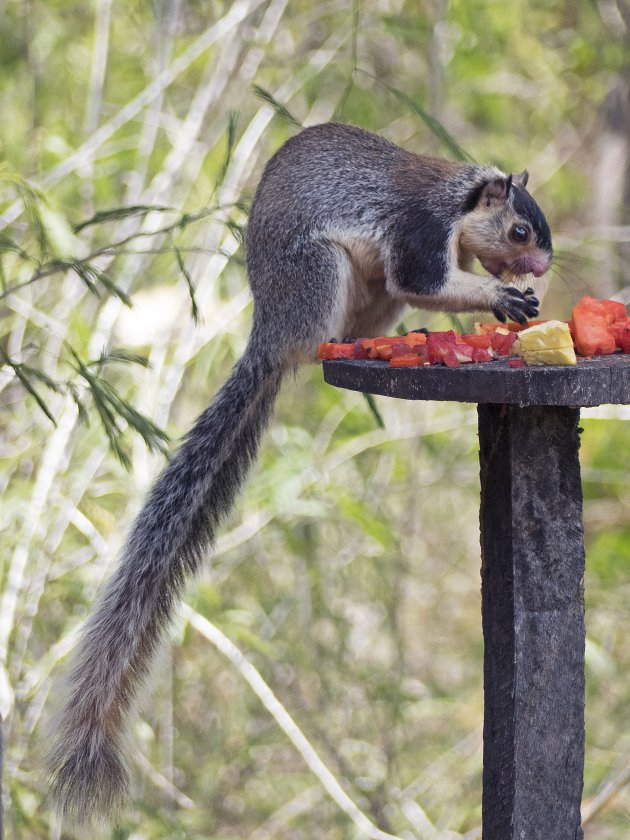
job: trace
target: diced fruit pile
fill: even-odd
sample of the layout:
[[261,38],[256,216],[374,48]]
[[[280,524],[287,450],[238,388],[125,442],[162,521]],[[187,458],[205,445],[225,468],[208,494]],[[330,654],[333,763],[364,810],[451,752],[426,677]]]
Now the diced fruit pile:
[[455,367],[465,363],[490,361],[497,356],[507,356],[510,367],[547,364],[572,365],[577,364],[576,355],[587,356],[611,354],[617,352],[630,353],[630,321],[624,304],[613,301],[599,301],[585,295],[574,308],[571,321],[531,321],[527,324],[476,324],[474,334],[465,335],[453,331],[431,332],[421,329],[401,336],[350,339],[320,344],[318,354],[319,360],[352,359],[375,359],[387,361],[391,367],[402,367],[440,364]]

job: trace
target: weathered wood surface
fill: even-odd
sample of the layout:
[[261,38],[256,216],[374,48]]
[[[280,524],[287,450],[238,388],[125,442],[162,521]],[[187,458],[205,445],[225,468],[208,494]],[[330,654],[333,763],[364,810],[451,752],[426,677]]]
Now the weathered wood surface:
[[582,491],[580,485],[578,411],[574,409],[480,405],[479,414],[481,489],[482,605],[485,650],[484,681],[485,704],[483,794],[483,840],[577,840],[582,837],[580,814],[584,759],[584,644]]
[[481,364],[466,364],[456,368],[448,368],[440,365],[411,368],[390,368],[386,362],[354,360],[343,360],[323,362],[324,376],[327,383],[343,388],[398,398],[421,400],[446,400],[463,402],[529,405],[593,406],[603,404],[630,403],[630,353],[591,359],[579,359],[576,367],[552,366],[510,368],[504,359]]

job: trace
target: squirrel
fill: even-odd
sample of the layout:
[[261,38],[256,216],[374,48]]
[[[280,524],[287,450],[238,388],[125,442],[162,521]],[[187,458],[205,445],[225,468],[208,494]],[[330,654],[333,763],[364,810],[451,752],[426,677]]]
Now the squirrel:
[[[512,176],[492,167],[417,155],[360,128],[331,123],[307,128],[286,142],[266,165],[254,198],[246,231],[246,266],[254,303],[253,324],[247,348],[210,406],[202,413],[152,487],[123,547],[121,562],[87,623],[67,676],[65,701],[55,721],[54,742],[48,761],[51,798],[61,817],[75,826],[114,817],[127,799],[130,783],[126,730],[138,693],[169,624],[187,578],[195,574],[243,482],[267,425],[284,375],[303,362],[314,360],[318,344],[334,335],[373,336],[383,334],[397,322],[405,305],[431,310],[492,311],[499,320],[514,319],[522,323],[538,314],[539,303],[530,287],[524,293],[502,281],[500,276],[543,275],[551,265],[552,241],[546,218],[526,188],[528,173]],[[472,273],[475,257],[488,274]]]

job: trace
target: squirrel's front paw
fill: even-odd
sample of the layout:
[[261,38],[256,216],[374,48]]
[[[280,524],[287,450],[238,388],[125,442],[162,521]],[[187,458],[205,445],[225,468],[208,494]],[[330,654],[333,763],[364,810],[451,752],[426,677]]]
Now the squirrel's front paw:
[[536,317],[539,313],[539,301],[535,296],[533,288],[527,288],[524,293],[513,287],[507,287],[499,286],[498,291],[496,304],[492,307],[492,312],[499,321],[504,322],[509,318],[522,324],[526,323],[528,319]]

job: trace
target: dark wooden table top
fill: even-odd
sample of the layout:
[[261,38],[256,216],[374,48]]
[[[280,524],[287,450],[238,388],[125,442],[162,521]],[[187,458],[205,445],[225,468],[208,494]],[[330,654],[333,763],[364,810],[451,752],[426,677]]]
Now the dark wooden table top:
[[385,361],[341,360],[323,362],[325,381],[337,387],[380,395],[415,400],[441,400],[478,403],[496,403],[522,405],[591,406],[603,404],[630,404],[630,354],[616,354],[588,359],[579,358],[577,366],[527,366],[520,368],[510,368],[505,358],[478,364],[464,364],[454,369],[439,365],[408,368],[391,368]]

